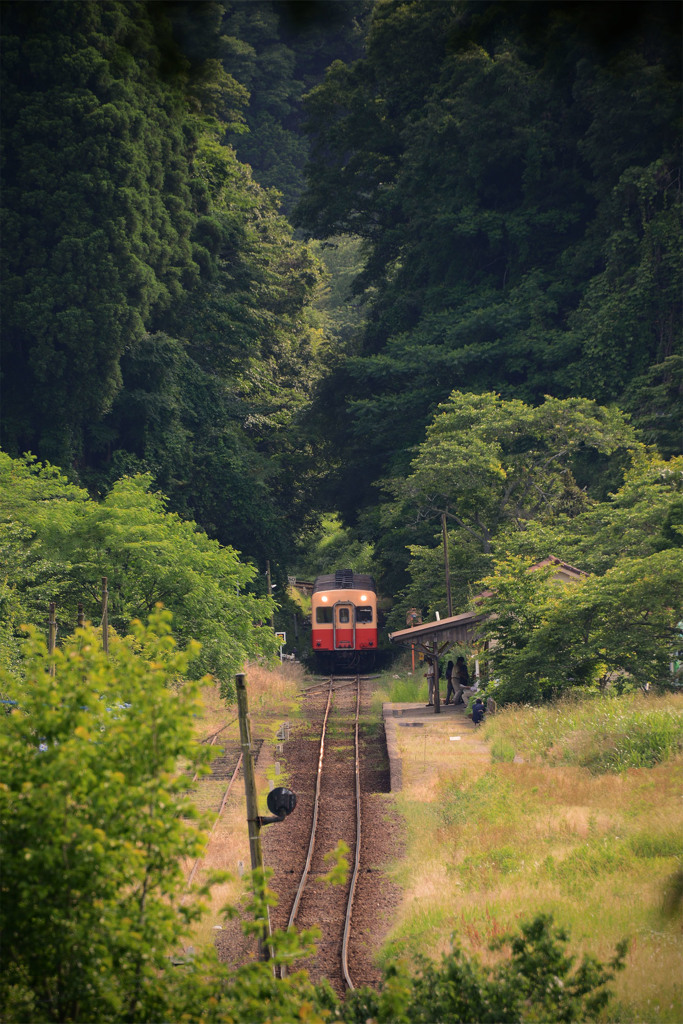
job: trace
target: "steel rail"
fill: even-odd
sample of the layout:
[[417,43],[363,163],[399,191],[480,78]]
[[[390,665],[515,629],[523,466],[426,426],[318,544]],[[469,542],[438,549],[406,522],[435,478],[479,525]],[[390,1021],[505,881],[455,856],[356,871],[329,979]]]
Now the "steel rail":
[[[319,694],[321,690],[327,685],[329,686],[329,682],[322,682],[306,688],[300,692],[305,696],[311,695],[315,696]],[[341,689],[355,684],[355,678],[345,678],[341,677],[336,680],[338,685],[334,686],[333,690]]]
[[[242,763],[243,756],[241,752],[233,773],[222,799],[216,818],[209,832],[209,839],[220,819],[232,787]],[[201,857],[196,859],[186,882],[186,891],[190,887],[199,866],[205,858]]]
[[[237,717],[230,722],[218,729],[215,733],[211,734],[201,741],[201,745],[206,745],[207,743],[210,748],[215,744],[218,737],[226,728],[228,728],[237,721]],[[199,768],[195,773],[192,779],[193,784],[199,780]]]
[[348,970],[348,947],[353,903],[360,862],[361,840],[361,798],[360,775],[359,736],[360,692],[360,674],[356,678],[357,689],[356,700],[355,733],[355,776],[356,798],[356,837],[354,865],[347,906],[342,946],[342,968],[345,981],[349,989],[355,989]]
[[214,733],[208,735],[205,739],[201,741],[201,744],[204,745],[208,743],[210,746],[214,744],[218,736],[222,732],[239,720],[236,716],[229,722],[224,725],[220,728]]
[[[355,735],[354,751],[355,769],[356,837],[353,872],[347,902],[342,942],[341,965],[344,981],[349,989],[355,989],[348,970],[348,949],[353,903],[360,864],[361,834],[361,802],[359,736],[360,694],[360,675],[349,681],[356,684]],[[320,799],[325,742],[332,695],[335,690],[333,676],[328,683],[329,687],[328,698],[322,725],[311,829],[307,858],[301,877],[288,922],[288,929],[295,923],[299,907],[307,882],[314,851]],[[284,963],[281,967],[281,977],[286,977],[286,968]]]
[[333,690],[333,677],[329,681],[329,692],[321,731],[318,764],[310,839],[306,861],[289,918],[288,928],[292,927],[296,919],[300,902],[306,883],[314,851],[319,805],[319,801],[326,732]]

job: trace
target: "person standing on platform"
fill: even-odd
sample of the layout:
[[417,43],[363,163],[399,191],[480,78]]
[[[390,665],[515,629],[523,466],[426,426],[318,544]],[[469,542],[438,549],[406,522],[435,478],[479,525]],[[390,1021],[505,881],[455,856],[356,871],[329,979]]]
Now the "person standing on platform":
[[455,676],[454,693],[453,703],[458,704],[462,699],[463,690],[470,685],[470,681],[468,669],[463,656],[459,656],[456,661],[454,672]]
[[433,660],[429,659],[427,667],[427,670],[425,674],[428,684],[428,703],[426,707],[433,706],[434,700],[435,667]]
[[[453,676],[454,664],[452,660],[448,660],[446,669],[447,691],[445,703],[447,705],[451,703],[451,696],[455,694],[453,683]],[[456,703],[454,699],[452,703]]]

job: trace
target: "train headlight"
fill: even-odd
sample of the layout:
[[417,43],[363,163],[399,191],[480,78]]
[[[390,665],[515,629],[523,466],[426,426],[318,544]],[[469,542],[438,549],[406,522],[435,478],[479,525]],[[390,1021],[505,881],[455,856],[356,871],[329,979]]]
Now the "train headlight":
[[321,602],[323,603],[327,603],[328,599],[328,597],[323,595],[321,598]]
[[362,596],[361,594],[361,600],[362,602],[366,602],[367,600],[367,595],[363,594]]

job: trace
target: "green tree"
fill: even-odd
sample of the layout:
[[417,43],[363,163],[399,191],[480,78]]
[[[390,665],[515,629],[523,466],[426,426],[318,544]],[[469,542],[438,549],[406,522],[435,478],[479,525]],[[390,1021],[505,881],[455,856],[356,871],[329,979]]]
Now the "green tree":
[[[225,140],[226,131],[239,128],[248,93],[222,65],[221,4],[71,4],[60,1],[10,9],[4,21],[4,197],[3,444],[15,456],[29,449],[59,465],[95,493],[107,490],[122,473],[150,472],[175,511],[197,520],[211,535],[260,559],[283,560],[307,513],[308,490],[302,468],[308,455],[294,422],[304,403],[313,375],[310,323],[304,308],[318,281],[317,264],[278,211],[276,196],[260,188]],[[295,473],[303,481],[300,490],[290,486]]]
[[101,502],[91,501],[86,492],[68,484],[56,469],[0,455],[0,535],[12,570],[4,584],[16,601],[7,604],[7,628],[18,633],[24,614],[30,623],[43,623],[49,601],[55,601],[61,628],[74,621],[76,606],[82,602],[87,619],[100,621],[101,577],[108,578],[110,625],[122,634],[133,617],[146,617],[160,601],[173,612],[179,642],[184,646],[197,639],[204,645],[191,670],[195,676],[211,671],[221,682],[225,696],[231,694],[232,677],[249,657],[273,656],[277,641],[265,625],[273,609],[271,600],[248,593],[257,572],[253,566],[240,562],[236,551],[211,539],[191,522],[167,511],[165,496],[151,491],[150,477],[121,478]]
[[91,630],[79,631],[50,658],[43,640],[34,633],[26,645],[21,683],[3,673],[3,684],[19,704],[0,724],[3,776],[0,786],[0,811],[3,870],[0,906],[4,950],[0,986],[8,1019],[46,1021],[163,1019],[168,1011],[169,955],[198,913],[195,899],[185,905],[181,858],[198,856],[205,841],[191,822],[197,816],[187,791],[187,779],[177,771],[179,757],[199,766],[207,760],[193,738],[192,716],[198,707],[198,685],[169,686],[186,673],[192,652],[176,653],[170,633],[169,613],[157,611],[146,628],[137,622],[130,639],[113,641],[109,658],[102,653],[99,639]]
[[338,505],[349,523],[374,499],[372,485],[385,475],[406,472],[411,452],[437,406],[454,388],[475,392],[495,391],[528,402],[577,394],[604,402],[621,401],[638,380],[631,408],[653,407],[653,367],[660,365],[657,416],[648,415],[649,440],[666,439],[670,453],[680,386],[671,379],[671,359],[680,346],[679,234],[680,228],[679,19],[671,8],[631,5],[630,15],[604,4],[579,7],[495,3],[436,4],[407,1],[374,5],[364,57],[349,66],[336,63],[308,98],[312,144],[307,188],[298,209],[299,224],[318,237],[343,233],[363,236],[368,254],[356,287],[365,291],[369,310],[361,350],[333,370],[324,394],[331,447],[341,453],[334,473]]
[[[301,467],[307,453],[296,425],[315,371],[311,344],[312,327],[304,308],[320,277],[316,261],[306,247],[292,238],[291,228],[277,211],[274,197],[261,190],[231,149],[206,132],[198,142],[194,166],[205,212],[196,223],[193,238],[204,268],[200,285],[156,322],[161,329],[145,336],[137,350],[121,360],[124,386],[110,414],[92,434],[91,444],[97,467],[87,480],[94,485],[109,485],[121,472],[150,471],[176,511],[193,518],[223,543],[235,545],[264,564],[265,558],[282,561],[306,515],[309,493]],[[301,487],[290,486],[296,474]]]
[[191,242],[188,124],[178,86],[158,74],[162,55],[145,3],[70,4],[58,2],[8,6],[3,16],[3,202],[4,206],[3,351],[5,446],[20,451],[38,447],[45,457],[67,465],[82,455],[84,426],[108,410],[121,385],[120,360],[125,350],[135,350],[151,318],[180,297],[199,277]]
[[[635,445],[635,435],[618,410],[601,407],[585,399],[548,399],[536,407],[488,393],[477,395],[455,392],[439,408],[405,478],[390,480],[384,489],[391,498],[382,509],[384,528],[409,523],[418,531],[428,531],[430,541],[437,536],[441,548],[440,519],[444,514],[452,531],[448,534],[455,567],[456,597],[465,598],[468,585],[478,579],[498,544],[504,544],[507,533],[525,531],[530,522],[552,520],[563,511],[569,518],[584,510],[591,500],[578,486],[574,474],[579,458],[591,452],[610,457]],[[416,581],[424,580],[438,558],[443,566],[443,554],[433,554],[433,544],[413,544],[410,572]],[[432,606],[444,607],[445,584],[432,585],[425,595]],[[540,551],[536,559],[556,552]],[[443,569],[436,578],[444,580]]]
[[327,68],[335,59],[352,60],[359,56],[361,37],[360,24],[371,4],[363,0],[325,0],[314,5],[286,4],[271,0],[232,0],[223,4],[224,14],[222,32],[224,66],[249,90],[250,98],[245,114],[246,130],[235,134],[233,141],[240,160],[250,165],[259,184],[280,192],[284,212],[290,213],[303,188],[303,169],[309,152],[309,142],[302,128],[304,117],[302,97],[312,86],[319,84]]
[[302,578],[313,579],[318,575],[330,572],[340,568],[351,568],[355,572],[373,574],[373,550],[370,544],[361,542],[354,537],[352,532],[342,527],[338,515],[323,515],[319,531],[314,534],[308,534],[297,561],[297,571]]
[[[0,785],[0,850],[3,860],[0,919],[6,950],[0,970],[0,996],[5,1020],[37,1022],[199,1020],[214,1022],[297,1018],[305,1005],[311,1024],[322,1024],[324,1018],[315,1011],[316,992],[301,971],[280,982],[269,963],[249,963],[234,971],[218,961],[212,949],[177,967],[173,960],[189,939],[189,926],[203,914],[202,896],[225,875],[214,872],[205,886],[187,889],[181,862],[202,855],[207,841],[182,767],[203,768],[211,752],[196,742],[192,723],[199,706],[200,685],[185,680],[198,645],[179,655],[170,632],[170,613],[156,609],[146,626],[133,622],[129,638],[113,640],[108,656],[101,651],[100,639],[91,629],[79,630],[50,658],[43,640],[34,632],[24,644],[21,681],[2,670],[1,685],[18,703],[0,722],[0,750],[8,768]],[[248,929],[263,936],[266,907],[273,899],[263,872],[254,877]],[[277,961],[310,954],[314,933],[280,933],[271,938]]]
[[596,502],[573,517],[561,512],[551,522],[537,521],[528,523],[524,531],[506,535],[504,544],[508,551],[535,559],[539,552],[553,554],[584,570],[601,576],[623,558],[642,558],[667,549],[679,549],[683,544],[681,535],[683,520],[683,456],[666,460],[651,452],[636,448],[631,464],[626,470],[622,485],[604,501]]
[[[566,686],[604,684],[612,680],[621,685],[671,682],[670,664],[678,643],[677,626],[682,616],[680,581],[681,547],[683,543],[683,457],[667,460],[637,447],[620,488],[603,501],[594,502],[573,516],[563,512],[549,520],[541,518],[527,523],[523,531],[505,531],[495,545],[500,554],[493,572],[479,584],[493,592],[482,607],[493,616],[483,631],[493,644],[489,654],[494,674],[503,681],[500,700],[527,700],[547,698]],[[562,587],[553,582],[554,570],[528,572],[530,565],[551,554],[591,574],[579,584]]]
[[683,580],[680,551],[673,548],[639,558],[622,558],[602,576],[588,576],[583,581],[565,586],[552,582],[553,570],[529,572],[529,562],[512,557],[497,564],[495,573],[483,581],[493,594],[478,606],[488,618],[481,635],[490,644],[487,656],[495,679],[501,683],[494,691],[501,702],[545,700],[572,686],[643,685],[648,684],[669,685],[672,681],[670,665],[680,640],[680,625],[683,609]]

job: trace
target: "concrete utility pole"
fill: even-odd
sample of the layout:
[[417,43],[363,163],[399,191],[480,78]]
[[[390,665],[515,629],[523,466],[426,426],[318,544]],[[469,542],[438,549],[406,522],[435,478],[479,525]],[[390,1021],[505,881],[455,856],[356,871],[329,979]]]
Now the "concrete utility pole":
[[[251,730],[249,717],[245,675],[241,673],[236,675],[236,685],[241,746],[243,757],[243,765],[247,811],[247,818],[251,864],[252,870],[263,869],[264,864],[260,832],[261,822],[258,812],[258,801],[251,745]],[[259,939],[259,959],[269,959],[269,947]],[[269,910],[267,909],[266,927],[268,938],[271,934]]]
[[[268,559],[266,562],[266,570],[268,590],[268,597],[272,599],[272,586],[270,565],[270,561]],[[272,629],[274,629],[274,615],[271,614],[271,618],[270,623]]]
[[453,613],[452,607],[451,584],[449,563],[448,540],[446,518],[446,514],[442,512],[441,517],[443,544],[447,600],[447,609],[448,617],[452,617]]

